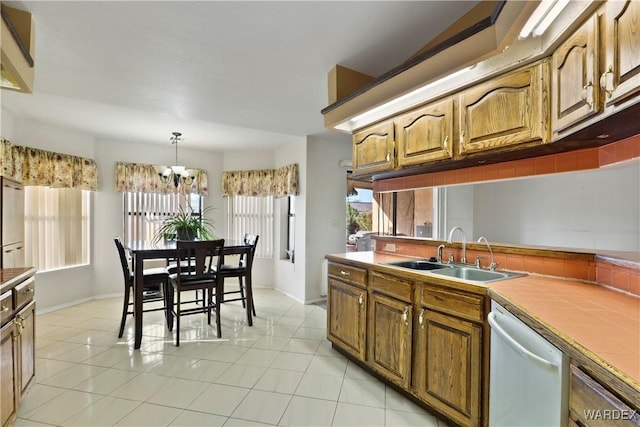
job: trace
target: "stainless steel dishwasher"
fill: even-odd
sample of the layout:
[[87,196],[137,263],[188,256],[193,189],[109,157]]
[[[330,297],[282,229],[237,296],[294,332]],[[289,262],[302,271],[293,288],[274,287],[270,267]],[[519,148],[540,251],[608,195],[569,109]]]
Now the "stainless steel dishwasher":
[[489,425],[510,427],[523,426],[567,426],[568,419],[569,358],[544,338],[493,300],[492,309],[488,316],[488,321],[491,328],[490,391]]

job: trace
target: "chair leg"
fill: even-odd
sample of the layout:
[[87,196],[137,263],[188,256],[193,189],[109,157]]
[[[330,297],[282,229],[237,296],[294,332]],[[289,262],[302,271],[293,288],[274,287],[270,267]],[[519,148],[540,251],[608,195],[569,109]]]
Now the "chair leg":
[[126,286],[126,288],[124,298],[123,309],[120,326],[118,337],[118,338],[122,338],[125,324],[128,311],[129,301],[131,290],[130,286]]
[[217,335],[218,338],[221,338],[221,330],[220,309],[222,301],[222,289],[223,285],[221,280],[216,285],[215,300],[216,298],[215,308]]
[[173,322],[174,318],[173,313],[173,288],[170,283],[167,282],[163,284],[164,288],[165,315],[168,329],[169,331],[173,331]]
[[175,289],[176,299],[177,299],[176,312],[176,346],[180,346],[180,319],[181,315],[180,311],[181,303],[181,293],[179,289]]
[[242,307],[245,308],[246,308],[245,295],[243,281],[242,275],[238,277],[239,282],[239,286],[241,297]]
[[213,301],[213,295],[212,297],[213,291],[213,287],[209,287],[211,288],[203,289],[203,297],[206,293],[207,301],[207,306],[206,304],[207,312],[207,317],[208,325],[211,325],[211,309]]

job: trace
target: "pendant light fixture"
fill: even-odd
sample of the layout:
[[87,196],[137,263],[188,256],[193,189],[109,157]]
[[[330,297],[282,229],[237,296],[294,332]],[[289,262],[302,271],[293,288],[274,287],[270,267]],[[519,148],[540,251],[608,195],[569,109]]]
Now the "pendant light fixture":
[[160,180],[165,184],[172,182],[176,188],[182,185],[191,185],[191,184],[195,178],[195,174],[192,169],[188,169],[184,166],[179,165],[178,158],[178,143],[183,140],[181,132],[172,132],[172,137],[169,138],[172,145],[175,145],[175,164],[169,167],[164,165],[156,167]]

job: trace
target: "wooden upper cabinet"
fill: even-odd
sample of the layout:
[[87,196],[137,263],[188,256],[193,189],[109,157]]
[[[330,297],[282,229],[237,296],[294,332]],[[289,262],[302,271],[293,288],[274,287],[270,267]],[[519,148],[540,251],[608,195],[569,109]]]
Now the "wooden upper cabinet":
[[573,124],[583,120],[600,111],[600,98],[598,64],[599,56],[598,29],[598,16],[593,16],[565,41],[554,53],[552,59],[552,126],[554,132],[558,132]]
[[607,1],[604,17],[605,48],[605,59],[603,73],[600,79],[600,85],[605,94],[607,106],[619,103],[640,92],[640,2],[636,0],[629,1]]
[[476,87],[468,89],[460,95],[460,155],[507,147],[530,142],[540,142],[545,143],[549,141],[549,96],[548,61],[543,61],[525,69],[492,79]]
[[424,106],[399,116],[395,122],[398,153],[398,163],[400,167],[420,164],[432,161],[452,158],[453,154],[454,127],[453,123],[454,115],[454,103],[452,98],[441,102]]
[[353,136],[353,175],[364,175],[393,169],[395,165],[394,128],[392,121],[387,121],[356,132]]

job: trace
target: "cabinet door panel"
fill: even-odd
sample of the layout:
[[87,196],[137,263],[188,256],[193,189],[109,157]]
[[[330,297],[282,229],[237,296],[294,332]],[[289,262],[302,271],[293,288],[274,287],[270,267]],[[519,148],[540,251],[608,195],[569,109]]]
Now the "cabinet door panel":
[[392,122],[385,122],[360,131],[353,135],[353,174],[357,176],[365,174],[393,169],[395,164],[394,143],[394,131]]
[[432,161],[452,158],[453,151],[453,99],[435,104],[422,107],[402,115],[396,120],[398,151],[398,166],[406,166],[420,164]]
[[554,132],[561,130],[598,112],[600,108],[600,91],[598,87],[598,71],[597,62],[599,57],[597,36],[598,32],[598,20],[596,15],[590,19],[555,51],[552,60],[552,119]]
[[20,396],[21,401],[35,377],[35,302],[31,302],[28,306],[23,309],[18,315],[22,324],[22,332],[19,338],[20,357],[19,374]]
[[414,378],[417,395],[429,404],[447,414],[460,424],[476,426],[480,424],[481,368],[482,353],[481,344],[482,329],[479,325],[442,314],[426,310],[420,313],[423,318],[418,332],[417,367]]
[[369,360],[374,369],[395,383],[406,388],[410,385],[411,348],[412,326],[412,306],[404,302],[378,294],[373,294],[370,309],[370,327]]
[[640,2],[634,0],[630,1],[608,1],[605,14],[606,50],[605,70],[601,80],[601,86],[608,89],[607,98],[607,105],[619,103],[640,92]]
[[14,419],[16,412],[16,402],[17,379],[15,370],[16,360],[16,354],[13,340],[14,334],[14,327],[13,323],[9,323],[0,330],[0,373],[1,377],[0,390],[0,414],[1,426],[8,425],[9,420]]
[[342,349],[362,361],[365,361],[366,351],[366,317],[367,295],[366,291],[346,283],[329,278],[328,291],[328,339],[337,345]]
[[501,148],[534,141],[548,142],[548,67],[548,63],[544,62],[532,67],[492,80],[475,88],[469,89],[460,96],[461,133],[460,138],[460,154],[466,154]]

